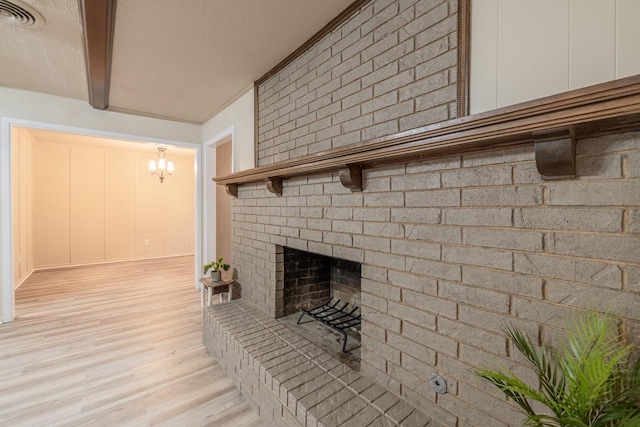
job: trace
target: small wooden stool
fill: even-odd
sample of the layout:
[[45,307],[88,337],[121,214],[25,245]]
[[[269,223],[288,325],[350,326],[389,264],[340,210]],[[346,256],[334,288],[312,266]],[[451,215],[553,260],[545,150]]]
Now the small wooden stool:
[[202,285],[201,290],[201,308],[205,307],[204,297],[205,287],[207,291],[207,306],[211,306],[212,300],[212,295],[219,294],[220,296],[220,302],[223,302],[223,293],[226,292],[228,293],[228,301],[232,301],[232,292],[234,281],[233,279],[229,280],[214,281],[209,277],[203,277],[199,279],[199,280]]

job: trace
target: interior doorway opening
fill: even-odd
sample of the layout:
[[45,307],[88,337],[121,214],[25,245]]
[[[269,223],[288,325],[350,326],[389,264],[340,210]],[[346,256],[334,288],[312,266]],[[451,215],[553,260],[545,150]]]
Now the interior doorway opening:
[[[10,125],[9,147],[11,154],[10,195],[11,216],[10,233],[3,234],[10,242],[11,252],[5,253],[3,264],[11,266],[11,280],[3,280],[3,322],[13,321],[15,315],[15,290],[35,271],[115,262],[192,255],[195,287],[201,266],[200,209],[200,146],[192,143],[133,137],[126,139],[121,135],[75,129],[61,131],[54,128],[20,123]],[[175,173],[162,182],[148,171],[149,160],[157,160],[158,146],[167,147],[167,158],[176,164]],[[171,193],[182,193],[184,199],[177,203],[170,202]],[[63,205],[62,211],[53,209],[46,204]],[[91,182],[90,177],[97,177],[97,182]],[[17,138],[31,139],[27,143]]]
[[[225,187],[216,185],[216,258],[223,257],[226,263],[231,264],[233,260],[231,243],[232,235],[232,214],[231,209],[232,201],[231,197],[226,191]],[[232,173],[232,141],[230,140],[215,147],[216,153],[216,176],[223,176]]]
[[[226,192],[226,187],[217,185],[211,178],[229,174],[235,171],[234,159],[235,135],[234,126],[220,132],[205,142],[204,163],[204,173],[205,179],[202,185],[205,191],[204,200],[205,205],[203,221],[203,234],[204,238],[203,253],[204,262],[214,261],[222,257],[225,263],[231,265],[231,270],[222,273],[223,279],[231,279],[235,273],[233,262],[232,233],[232,210],[233,198]],[[234,297],[241,294],[239,288],[234,288]]]

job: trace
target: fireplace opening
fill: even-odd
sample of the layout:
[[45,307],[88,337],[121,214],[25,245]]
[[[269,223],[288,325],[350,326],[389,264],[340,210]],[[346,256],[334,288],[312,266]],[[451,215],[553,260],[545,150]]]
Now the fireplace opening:
[[359,263],[284,247],[284,275],[283,308],[284,316],[300,312],[300,309],[309,309],[327,302],[331,297],[346,302],[351,306],[360,306],[360,291],[361,267]]
[[[340,299],[340,307],[347,303],[349,310],[360,306],[361,263],[335,258],[291,248],[283,247],[282,265],[283,277],[281,310],[283,322],[354,369],[359,370],[360,354],[359,327],[346,329],[347,341],[341,334],[309,316],[304,317],[301,324],[297,324],[303,309],[308,310],[326,303],[332,298],[332,303]],[[344,342],[347,342],[346,352],[342,351]],[[361,314],[358,307],[356,314]]]

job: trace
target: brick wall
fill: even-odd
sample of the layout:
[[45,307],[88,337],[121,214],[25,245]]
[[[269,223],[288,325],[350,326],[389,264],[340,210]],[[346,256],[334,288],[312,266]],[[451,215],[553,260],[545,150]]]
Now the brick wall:
[[331,295],[338,299],[343,303],[347,303],[351,305],[350,309],[354,309],[353,305],[359,307],[361,304],[360,288],[361,280],[361,265],[355,262],[332,258],[331,273]]
[[[520,414],[496,392],[470,374],[471,367],[503,365],[533,379],[499,328],[502,322],[510,321],[530,332],[536,341],[544,338],[559,339],[559,328],[574,311],[596,305],[620,313],[629,336],[637,342],[640,333],[640,136],[639,132],[578,141],[577,180],[542,182],[536,170],[532,145],[491,153],[458,156],[366,170],[363,193],[351,193],[341,185],[336,175],[323,175],[285,180],[282,198],[267,192],[264,185],[242,185],[233,209],[233,251],[244,298],[271,314],[276,313],[275,298],[280,271],[276,271],[277,244],[362,262],[362,372],[446,424],[454,426],[504,426],[522,419]],[[449,393],[436,396],[426,382],[431,372],[439,372],[448,382]]]
[[455,117],[457,46],[457,0],[374,0],[293,62],[258,87],[258,165],[260,166],[403,131],[450,119]]
[[331,258],[308,252],[284,247],[284,290],[283,303],[285,316],[295,313],[299,313],[301,308],[308,309],[315,307],[327,301],[331,294]]
[[[631,133],[578,141],[577,179],[544,183],[536,171],[532,146],[376,168],[364,171],[364,192],[352,193],[341,184],[336,174],[285,179],[282,198],[269,193],[262,184],[241,186],[233,210],[233,252],[243,298],[273,316],[282,311],[282,245],[362,263],[362,372],[447,425],[461,427],[518,425],[522,418],[516,407],[470,373],[472,367],[503,366],[536,381],[501,330],[502,322],[512,322],[529,332],[535,341],[560,340],[562,324],[575,312],[595,305],[621,314],[628,337],[640,344],[640,133]],[[455,118],[457,10],[456,0],[374,0],[287,67],[258,86],[258,165],[266,165]],[[433,371],[446,378],[450,392],[438,396],[426,382]]]

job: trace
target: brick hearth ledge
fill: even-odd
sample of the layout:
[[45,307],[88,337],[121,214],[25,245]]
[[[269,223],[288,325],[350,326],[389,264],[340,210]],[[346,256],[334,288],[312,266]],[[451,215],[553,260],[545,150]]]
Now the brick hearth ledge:
[[370,379],[351,369],[306,339],[252,305],[241,300],[215,305],[206,309],[203,315],[203,343],[266,424],[270,426],[290,426],[319,427],[344,426],[355,427],[374,426],[433,427],[439,425],[409,404]]

